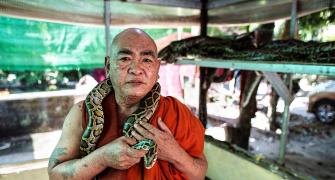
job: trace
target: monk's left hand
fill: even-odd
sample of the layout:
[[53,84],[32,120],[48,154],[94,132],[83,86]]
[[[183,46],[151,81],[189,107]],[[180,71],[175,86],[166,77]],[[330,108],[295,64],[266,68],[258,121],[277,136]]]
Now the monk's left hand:
[[183,150],[175,139],[170,130],[166,125],[161,119],[162,118],[158,118],[158,125],[160,129],[155,128],[155,127],[148,123],[144,122],[143,122],[139,125],[135,125],[135,128],[137,132],[133,131],[133,135],[137,140],[141,140],[145,139],[145,138],[154,140],[156,142],[158,149],[158,159],[167,161],[173,163],[174,160],[171,158],[175,157],[183,151],[185,150]]

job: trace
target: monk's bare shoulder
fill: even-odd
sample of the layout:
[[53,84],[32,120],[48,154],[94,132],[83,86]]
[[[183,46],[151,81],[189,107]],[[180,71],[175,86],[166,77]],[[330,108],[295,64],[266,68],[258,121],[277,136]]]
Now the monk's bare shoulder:
[[83,102],[85,101],[82,101],[84,100],[80,101],[74,104],[73,108],[75,108],[81,112],[82,112],[83,108]]

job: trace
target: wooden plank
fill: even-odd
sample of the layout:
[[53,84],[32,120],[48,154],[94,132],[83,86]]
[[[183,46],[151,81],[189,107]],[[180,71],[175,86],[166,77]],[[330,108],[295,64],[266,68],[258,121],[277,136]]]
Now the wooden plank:
[[290,104],[293,100],[293,98],[290,92],[285,84],[281,79],[277,73],[272,72],[268,72],[264,71],[263,73],[266,78],[271,84],[278,94],[278,95],[284,99],[285,103]]

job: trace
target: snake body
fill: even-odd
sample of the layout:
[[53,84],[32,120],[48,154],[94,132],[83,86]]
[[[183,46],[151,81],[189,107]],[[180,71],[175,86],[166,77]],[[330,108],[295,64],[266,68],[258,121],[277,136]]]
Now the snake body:
[[[83,133],[80,145],[80,151],[82,158],[95,150],[100,136],[103,130],[104,121],[104,117],[102,103],[103,99],[111,92],[113,91],[112,84],[109,78],[108,78],[96,85],[87,96],[85,100],[85,105],[87,109],[88,115],[88,123],[87,127]],[[157,107],[159,103],[160,95],[160,87],[159,83],[156,83],[151,90],[140,102],[138,109],[128,117],[125,123],[122,131],[124,136],[134,138],[131,131],[135,131],[134,125],[143,122],[149,122]],[[144,157],[144,164],[145,168],[150,169],[155,163],[157,159],[157,146],[154,141],[149,139],[145,139],[137,142],[138,143],[132,146],[132,147],[139,150],[142,149],[148,151]]]
[[203,36],[197,36],[175,41],[171,43],[160,51],[157,55],[164,61],[171,63],[176,62],[178,58],[186,57],[196,59],[207,58],[211,58],[223,60],[230,60],[263,61],[273,62],[274,61],[278,62],[282,61],[295,62],[320,63],[335,64],[335,41],[325,42],[317,42],[313,41],[305,42],[293,39],[285,40],[276,40],[265,43],[255,47],[253,36],[248,33],[237,37],[224,38]]

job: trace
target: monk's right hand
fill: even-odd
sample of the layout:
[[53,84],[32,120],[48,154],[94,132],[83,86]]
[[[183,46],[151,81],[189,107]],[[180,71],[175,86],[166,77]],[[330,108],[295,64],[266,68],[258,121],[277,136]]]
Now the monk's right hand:
[[132,148],[131,146],[137,143],[136,142],[135,140],[131,138],[122,136],[109,143],[104,146],[103,147],[102,151],[103,155],[103,158],[106,164],[106,166],[122,170],[130,168],[130,167],[139,162],[140,162],[141,158],[145,155],[147,151],[143,150],[137,150]]

